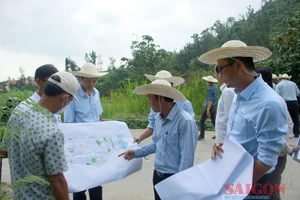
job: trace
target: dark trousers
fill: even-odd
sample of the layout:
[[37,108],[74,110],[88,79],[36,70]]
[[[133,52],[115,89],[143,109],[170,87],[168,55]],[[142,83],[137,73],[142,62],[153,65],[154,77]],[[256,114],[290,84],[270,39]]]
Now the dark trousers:
[[165,173],[163,174],[155,170],[154,169],[153,178],[153,184],[154,192],[155,200],[161,200],[161,199],[156,191],[155,187],[154,186],[158,183],[171,176],[175,174],[167,173]]
[[[281,175],[283,172],[285,168],[287,159],[287,155],[278,157],[277,165],[276,166],[273,172],[266,174],[254,184],[253,188],[254,187],[256,186],[256,190],[255,188],[253,189],[252,187],[250,194],[244,199],[255,199],[261,197],[260,199],[280,200],[281,200],[280,195],[280,191],[276,186],[277,184],[277,186],[281,184]],[[265,194],[257,194],[257,191],[261,191],[267,193]],[[264,188],[266,189],[261,189]]]
[[293,131],[293,132],[296,138],[297,137],[299,136],[299,114],[298,101],[286,101],[287,107],[290,115],[294,124]]
[[[97,186],[99,187],[90,188],[89,190],[89,194],[90,200],[102,200],[102,186]],[[86,200],[86,193],[85,195],[86,190],[83,191],[75,193],[73,193],[73,200]]]
[[[208,117],[207,114],[207,107],[203,112],[201,116],[200,123],[200,135],[204,137],[205,133],[205,122]],[[216,108],[215,106],[211,106],[210,111],[211,117],[211,121],[213,125],[214,126],[215,126],[216,112]]]

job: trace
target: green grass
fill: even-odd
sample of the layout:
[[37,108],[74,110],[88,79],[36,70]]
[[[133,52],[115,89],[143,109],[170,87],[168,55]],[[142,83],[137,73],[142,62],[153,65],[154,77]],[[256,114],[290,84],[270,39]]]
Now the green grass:
[[[148,124],[147,120],[149,113],[150,107],[148,103],[147,95],[137,95],[132,92],[137,87],[149,83],[145,81],[146,82],[139,83],[128,80],[124,85],[123,89],[118,91],[111,91],[109,97],[102,96],[101,99],[102,106],[104,110],[103,115],[103,119],[114,120],[118,120],[126,122],[130,128],[145,128]],[[199,120],[201,114],[205,108],[202,105],[206,98],[207,87],[206,81],[202,80],[198,74],[196,74],[186,80],[185,84],[174,87],[183,93],[190,102],[191,100],[195,115],[195,119]],[[0,94],[0,107],[4,107],[9,97],[16,97],[20,101],[24,100],[32,95],[33,92],[28,90],[22,91],[15,90],[15,91]],[[212,129],[209,122],[207,124],[208,130]],[[220,87],[217,83],[215,87]]]

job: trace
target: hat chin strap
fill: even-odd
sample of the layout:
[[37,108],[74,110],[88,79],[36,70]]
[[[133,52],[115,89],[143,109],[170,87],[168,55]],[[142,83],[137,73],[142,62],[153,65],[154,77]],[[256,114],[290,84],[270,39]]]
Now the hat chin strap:
[[158,100],[160,111],[161,115],[162,114],[161,107],[160,96],[158,96]]
[[258,75],[255,71],[252,73],[247,70],[246,69],[242,63],[242,67],[244,70],[248,75],[257,77]]

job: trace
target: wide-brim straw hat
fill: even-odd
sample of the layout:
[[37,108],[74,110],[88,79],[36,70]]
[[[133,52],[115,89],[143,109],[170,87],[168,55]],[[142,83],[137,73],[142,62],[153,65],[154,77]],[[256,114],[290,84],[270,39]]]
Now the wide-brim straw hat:
[[248,46],[243,42],[239,40],[232,40],[225,43],[219,48],[209,51],[201,55],[199,58],[200,61],[207,64],[216,64],[217,60],[220,59],[236,57],[251,57],[253,58],[253,62],[258,62],[264,60],[268,58],[272,55],[272,52],[268,49],[264,47],[258,46]]
[[272,79],[278,79],[279,78],[276,74],[272,74]]
[[152,94],[167,97],[176,100],[176,101],[185,102],[186,100],[185,96],[179,91],[171,86],[170,82],[167,81],[162,79],[157,79],[159,80],[155,80],[150,84],[143,85],[136,88],[133,91],[134,94]]
[[210,82],[218,82],[217,79],[216,79],[211,76],[204,77],[206,76],[202,77],[203,80]]
[[108,72],[98,72],[97,68],[94,64],[90,63],[85,63],[81,68],[81,70],[79,71],[72,71],[71,73],[75,76],[79,76],[89,78],[99,78],[104,76],[108,74]]
[[283,74],[282,76],[280,73],[278,79],[289,79],[293,76],[289,76],[288,74]]
[[180,77],[175,76],[171,76],[173,75],[169,72],[170,71],[162,70],[158,72],[157,71],[156,75],[145,74],[145,75],[151,82],[155,80],[160,79],[167,80],[167,81],[172,83],[174,87],[175,86],[179,85],[183,83],[184,83],[184,79]]

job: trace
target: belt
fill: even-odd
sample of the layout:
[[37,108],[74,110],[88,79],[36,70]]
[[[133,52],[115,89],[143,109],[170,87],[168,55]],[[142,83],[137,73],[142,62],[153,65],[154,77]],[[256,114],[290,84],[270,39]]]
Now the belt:
[[167,178],[172,175],[174,174],[172,173],[162,173],[156,170],[155,171],[158,176],[158,177],[163,178]]

